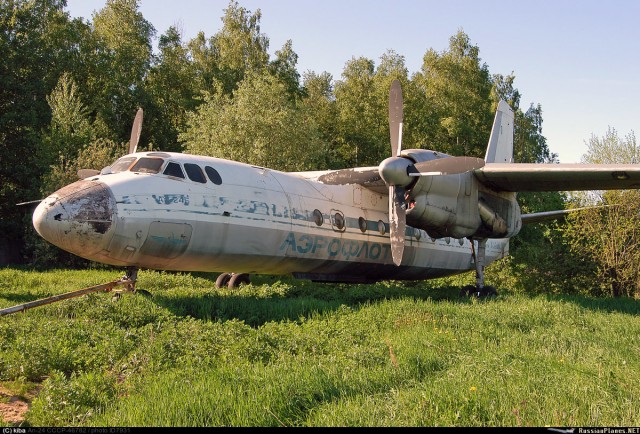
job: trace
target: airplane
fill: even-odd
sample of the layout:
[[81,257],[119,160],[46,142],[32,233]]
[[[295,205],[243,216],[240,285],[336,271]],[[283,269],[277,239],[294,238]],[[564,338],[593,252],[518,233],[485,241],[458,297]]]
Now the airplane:
[[496,295],[496,288],[485,284],[484,267],[509,254],[509,239],[517,235],[523,225],[564,216],[567,210],[522,215],[516,197],[517,192],[625,189],[640,188],[640,165],[534,164],[513,163],[514,112],[504,100],[499,102],[484,159],[452,156],[432,150],[402,148],[403,102],[400,83],[395,79],[389,92],[389,116],[391,155],[377,166],[306,172],[285,172],[213,157],[158,151],[136,152],[143,120],[140,108],[133,124],[128,153],[103,170],[84,169],[77,172],[81,179],[58,190],[40,202],[33,214],[33,226],[42,238],[64,250],[93,261],[125,268],[133,289],[140,268],[192,272],[220,272],[215,286],[234,288],[250,282],[250,274],[288,275],[320,282],[372,283],[383,280],[421,280],[475,271],[476,283],[463,288],[464,294],[481,296]]

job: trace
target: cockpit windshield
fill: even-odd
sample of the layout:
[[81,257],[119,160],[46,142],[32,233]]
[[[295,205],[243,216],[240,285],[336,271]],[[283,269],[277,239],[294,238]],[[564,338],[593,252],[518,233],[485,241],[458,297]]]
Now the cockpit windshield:
[[127,170],[136,159],[136,157],[122,157],[109,167],[108,173],[117,173],[122,172]]
[[164,163],[164,159],[160,158],[154,158],[142,157],[131,167],[130,171],[134,172],[145,173],[157,174]]

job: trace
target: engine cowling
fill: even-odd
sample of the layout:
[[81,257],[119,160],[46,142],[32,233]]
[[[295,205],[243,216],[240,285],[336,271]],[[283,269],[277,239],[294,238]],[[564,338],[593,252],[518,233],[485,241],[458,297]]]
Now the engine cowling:
[[[484,188],[472,172],[458,174],[426,176],[419,177],[415,183],[409,187],[407,195],[408,208],[406,214],[407,224],[413,227],[423,229],[433,238],[451,237],[456,238],[472,237],[477,238],[503,238],[516,235],[521,228],[520,209],[514,193],[499,193]],[[407,150],[402,153],[403,157],[419,162],[448,157],[447,155],[427,150]]]

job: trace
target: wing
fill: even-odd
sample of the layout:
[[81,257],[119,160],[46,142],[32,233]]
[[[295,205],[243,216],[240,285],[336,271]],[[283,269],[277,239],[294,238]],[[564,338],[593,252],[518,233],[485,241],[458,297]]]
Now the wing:
[[484,167],[473,171],[481,183],[497,191],[521,192],[530,191],[560,191],[593,190],[634,189],[640,188],[640,165],[634,164],[535,164],[513,163],[487,163]]

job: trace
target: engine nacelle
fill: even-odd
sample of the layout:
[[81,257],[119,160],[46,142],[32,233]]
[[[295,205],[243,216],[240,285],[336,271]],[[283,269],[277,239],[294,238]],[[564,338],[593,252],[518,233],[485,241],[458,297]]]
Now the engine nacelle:
[[[481,224],[481,220],[478,210],[478,181],[471,172],[449,175],[423,176],[418,178],[416,182],[409,190],[409,205],[406,215],[408,225],[418,228],[423,229],[433,238],[449,237],[460,238],[471,236],[476,233]],[[401,154],[417,162],[428,161],[449,156],[433,151],[421,150],[406,150]]]
[[[423,229],[433,238],[451,237],[456,238],[472,237],[477,238],[507,238],[515,235],[521,230],[521,216],[515,193],[493,191],[482,186],[472,172],[460,173],[462,174],[446,175],[422,176],[408,190],[408,207],[406,215],[407,223],[413,227]],[[401,155],[417,162],[427,161],[449,156],[428,150],[406,150]]]
[[407,223],[411,226],[423,229],[433,238],[449,237],[458,238],[469,237],[476,233],[482,223],[478,209],[478,194],[477,181],[474,175],[469,172],[463,174],[420,177],[418,181],[411,190],[409,197],[409,208],[406,214]]

